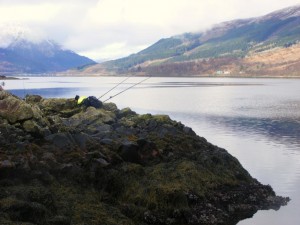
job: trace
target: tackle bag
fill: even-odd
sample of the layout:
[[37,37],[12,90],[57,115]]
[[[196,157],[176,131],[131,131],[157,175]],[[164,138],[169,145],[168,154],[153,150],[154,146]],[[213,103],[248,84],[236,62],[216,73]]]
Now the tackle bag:
[[91,107],[99,108],[103,105],[101,101],[95,97],[94,96],[90,96],[87,98],[87,102],[88,106],[93,106]]

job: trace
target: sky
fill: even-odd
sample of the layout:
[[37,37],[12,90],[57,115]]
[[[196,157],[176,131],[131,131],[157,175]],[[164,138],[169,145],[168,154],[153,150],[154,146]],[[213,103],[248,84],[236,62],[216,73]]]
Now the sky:
[[23,29],[29,38],[36,41],[43,39],[53,40],[68,49],[97,61],[101,61],[123,57],[137,52],[147,47],[161,39],[187,32],[199,32],[207,30],[215,24],[229,20],[261,16],[276,10],[295,5],[300,4],[300,0],[0,0],[0,47],[8,43],[6,36],[14,33],[16,29]]

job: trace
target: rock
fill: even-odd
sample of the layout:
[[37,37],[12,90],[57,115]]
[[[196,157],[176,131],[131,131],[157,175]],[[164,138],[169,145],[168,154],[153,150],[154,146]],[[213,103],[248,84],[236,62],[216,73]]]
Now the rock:
[[0,117],[1,117],[8,120],[9,122],[13,124],[19,121],[27,120],[33,118],[34,114],[30,105],[21,100],[16,97],[10,95],[2,94],[2,96],[0,96]]
[[90,142],[92,142],[92,138],[87,134],[83,133],[78,133],[80,134],[73,134],[73,136],[72,134],[73,138],[77,144],[81,149],[85,149],[87,148],[87,144]]
[[55,164],[57,163],[54,153],[48,152],[46,152],[42,155],[41,159],[48,162]]
[[50,124],[47,118],[44,117],[43,113],[37,105],[32,105],[32,109],[34,116],[34,120],[40,125],[38,126],[42,126],[45,127],[50,125]]
[[21,221],[26,222],[39,223],[39,224],[43,221],[44,221],[47,211],[46,207],[38,203],[32,202],[27,202],[14,199],[7,198],[1,200],[1,210],[8,214],[10,218],[14,221]]
[[116,112],[118,111],[118,109],[116,105],[117,104],[111,103],[104,103],[103,105],[103,109],[107,111]]
[[[9,123],[14,124],[15,127],[23,127],[27,133],[33,134],[39,137],[49,134],[49,129],[47,128],[48,122],[43,116],[41,111],[36,105],[32,106],[26,103],[22,100],[14,96],[10,95],[6,93],[2,95],[0,102],[0,117],[6,119]],[[22,123],[22,126],[18,125]]]
[[24,130],[29,133],[33,134],[37,136],[43,136],[42,130],[41,126],[40,128],[36,122],[31,120],[28,120],[24,122],[22,126],[23,126]]
[[137,133],[136,130],[131,127],[120,126],[116,128],[115,127],[115,132],[122,136],[128,136],[135,135]]
[[3,90],[1,90],[0,93],[0,100],[2,100],[8,97],[9,96],[10,96],[12,95],[7,92]]
[[139,149],[138,151],[140,156],[143,161],[148,161],[159,156],[160,154],[158,149],[155,143],[149,141],[145,139],[141,139],[137,140],[137,142]]
[[186,127],[186,125],[183,129],[183,132],[187,134],[195,135],[195,133],[190,127]]
[[137,115],[137,113],[133,111],[129,108],[125,108],[121,110],[120,110],[118,114],[119,119],[120,118],[124,117],[128,117]]
[[251,216],[259,209],[276,209],[288,203],[289,198],[277,196],[270,186],[262,185],[247,172],[238,161],[225,150],[211,144],[203,138],[196,135],[192,129],[172,120],[167,115],[139,115],[128,108],[120,110],[112,103],[105,103],[101,109],[78,107],[73,99],[44,99],[40,96],[26,96],[26,102],[4,91],[0,91],[0,224],[57,225],[84,224],[94,225],[101,224],[120,224],[124,225],[143,224],[188,224],[199,225],[205,224],[216,225],[235,224],[240,220]]
[[71,134],[67,133],[56,133],[58,134],[53,134],[48,136],[45,138],[46,140],[51,142],[52,143],[57,147],[62,149],[63,148],[73,148],[76,144],[76,143]]
[[133,143],[127,142],[129,143],[125,143],[120,146],[119,151],[121,152],[120,154],[123,160],[127,162],[137,163],[141,163],[141,158],[139,154],[139,149],[138,145],[137,145]]
[[149,211],[146,211],[144,214],[144,220],[149,224],[158,224],[159,222],[158,223],[158,218]]
[[52,113],[54,112],[59,113],[67,111],[71,111],[75,109],[78,109],[76,101],[73,99],[65,99],[61,98],[59,99],[55,99],[51,98],[53,99],[44,99],[41,101],[40,102],[39,107],[48,113]]
[[100,142],[101,144],[108,145],[112,145],[113,144],[113,140],[108,138],[103,138],[105,139],[101,139]]
[[87,133],[93,135],[93,136],[97,135],[98,136],[103,137],[103,135],[108,134],[112,132],[112,126],[107,124],[99,125],[94,124],[90,126],[88,127],[90,128],[86,129],[86,131]]
[[58,125],[62,123],[63,123],[63,119],[57,115],[52,115],[54,116],[49,116],[47,117],[49,121],[52,125]]
[[2,160],[4,161],[0,161],[0,170],[4,168],[14,168],[15,167],[15,163],[9,160]]
[[110,163],[108,163],[105,159],[101,158],[97,158],[99,159],[92,159],[92,160],[89,167],[90,167],[90,172],[92,173],[92,177],[94,178],[96,173],[98,170],[106,167],[110,165]]
[[96,127],[105,124],[110,124],[114,122],[115,120],[115,116],[114,114],[110,112],[106,112],[102,109],[96,109],[93,107],[88,107],[86,111],[82,112],[79,113],[73,116],[69,119],[65,121],[65,124],[69,126],[82,128],[83,129],[87,127],[87,126],[91,126]]
[[99,151],[93,151],[95,152],[90,152],[86,153],[86,157],[90,159],[101,158],[106,158],[104,154]]
[[65,163],[61,165],[57,168],[58,170],[58,176],[62,176],[64,178],[71,178],[75,179],[81,176],[83,172],[83,170],[78,166],[74,164],[70,163]]
[[105,167],[109,165],[109,164],[106,160],[102,158],[97,158],[99,159],[95,159],[94,162],[95,162],[101,167]]
[[37,95],[26,95],[25,100],[25,102],[32,104],[39,103],[43,98],[41,96]]

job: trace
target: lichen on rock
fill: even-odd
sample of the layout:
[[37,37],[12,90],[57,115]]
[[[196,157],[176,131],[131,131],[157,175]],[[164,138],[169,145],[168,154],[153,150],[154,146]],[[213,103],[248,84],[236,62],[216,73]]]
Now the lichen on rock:
[[197,134],[191,129],[165,115],[139,115],[128,108],[120,110],[112,103],[105,103],[101,109],[78,107],[73,99],[45,99],[40,96],[28,96],[23,100],[4,91],[0,92],[0,224],[56,225],[103,224],[111,225],[152,224],[172,224],[176,225],[187,224],[233,224],[244,218],[250,217],[259,209],[278,209],[290,200],[276,195],[271,187],[263,185],[249,175],[239,162],[225,150],[211,144]]

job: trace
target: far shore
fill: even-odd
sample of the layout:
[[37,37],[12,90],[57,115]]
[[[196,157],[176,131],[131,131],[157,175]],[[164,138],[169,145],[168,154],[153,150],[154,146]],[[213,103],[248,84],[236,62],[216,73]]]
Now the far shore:
[[267,79],[269,78],[274,79],[299,79],[300,77],[300,76],[288,75],[276,75],[278,76],[270,75],[244,75],[246,74],[240,75],[211,75],[207,74],[203,75],[171,75],[167,76],[161,75],[156,75],[134,74],[105,74],[93,73],[89,74],[69,73],[59,73],[55,74],[51,73],[53,74],[20,74],[12,76],[6,76],[0,75],[0,80],[10,80],[27,79],[31,77],[130,77],[147,77],[168,78],[251,78],[260,79],[258,78]]
[[16,77],[7,76],[0,75],[0,80],[16,80],[21,79]]

